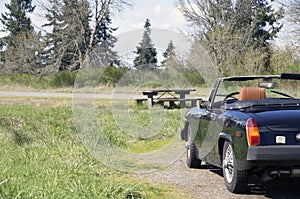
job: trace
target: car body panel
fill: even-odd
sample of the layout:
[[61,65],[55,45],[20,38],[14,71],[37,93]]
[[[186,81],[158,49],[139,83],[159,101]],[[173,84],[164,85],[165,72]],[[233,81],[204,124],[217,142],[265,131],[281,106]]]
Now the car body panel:
[[[270,81],[274,79],[285,80],[300,80],[300,74],[289,74],[285,73],[280,75],[258,76],[248,76],[221,78],[217,79],[214,87],[208,99],[208,106],[200,108],[195,107],[187,111],[184,118],[185,124],[181,132],[183,138],[187,138],[187,129],[190,128],[195,139],[195,143],[198,150],[198,158],[218,167],[222,167],[222,162],[223,146],[225,141],[231,142],[239,169],[246,170],[266,165],[273,165],[271,166],[283,165],[287,166],[300,165],[300,140],[295,139],[300,132],[300,99],[289,98],[283,97],[269,98],[262,100],[237,101],[236,99],[230,99],[225,105],[223,101],[218,101],[217,98],[226,97],[218,94],[222,89],[220,85],[224,82],[245,81],[257,80]],[[249,146],[247,139],[246,123],[249,118],[253,118],[257,123],[260,135],[260,146]]]

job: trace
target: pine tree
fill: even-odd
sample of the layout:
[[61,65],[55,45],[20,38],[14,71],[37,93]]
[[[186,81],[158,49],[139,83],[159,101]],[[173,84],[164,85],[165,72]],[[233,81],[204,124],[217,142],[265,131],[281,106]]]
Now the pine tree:
[[103,59],[102,61],[108,65],[112,66],[115,65],[119,65],[119,62],[117,52],[113,50],[114,47],[117,41],[117,38],[112,34],[118,29],[111,27],[111,25],[112,21],[108,12],[107,14],[104,18],[104,19],[96,28],[96,29],[93,40],[92,41],[92,49],[96,48],[99,50],[96,52],[100,53]]
[[5,4],[5,8],[9,11],[2,14],[0,20],[3,25],[5,31],[9,33],[6,37],[2,38],[0,44],[1,51],[5,51],[5,60],[4,71],[11,73],[36,73],[35,68],[38,62],[37,58],[39,55],[41,49],[40,44],[40,33],[36,33],[31,23],[31,19],[27,14],[33,12],[35,8],[32,4],[32,0],[11,0],[10,4]]
[[[260,50],[264,55],[263,61],[264,69],[264,70],[269,71],[271,70],[270,65],[271,54],[272,54],[270,46],[270,41],[274,39],[281,29],[283,25],[278,22],[283,16],[283,12],[281,11],[275,12],[275,11],[270,4],[270,2],[266,0],[257,0],[256,5],[256,7],[254,13],[254,28],[255,26],[252,36],[253,34],[253,48],[256,49]],[[272,3],[275,0],[271,0]]]
[[[63,6],[61,0],[49,0],[51,7],[50,9],[47,9],[47,14],[46,12],[45,18],[47,19],[48,23],[44,24],[43,27],[51,27],[52,31],[48,32],[44,38],[45,42],[45,49],[43,52],[44,62],[49,66],[55,65],[55,67],[49,67],[50,70],[52,70],[56,71],[56,68],[60,67],[61,61],[60,57],[62,56],[60,50],[61,52],[60,48],[63,42],[63,38],[62,37],[63,33],[63,29],[64,28],[59,25],[63,23],[63,17],[61,13],[61,10]],[[48,71],[48,73],[52,73],[50,72]]]
[[35,7],[36,6],[32,6],[32,0],[11,0],[10,4],[5,3],[5,6],[8,10],[10,12],[6,12],[3,14],[1,14],[1,21],[4,26],[4,31],[9,32],[10,36],[8,37],[12,37],[16,35],[21,32],[27,32],[33,30],[33,28],[31,24],[31,20],[27,15],[28,13],[32,13],[34,11]]
[[137,47],[137,51],[136,52],[137,56],[134,61],[134,66],[138,69],[145,69],[154,70],[157,66],[157,57],[156,59],[157,54],[156,50],[150,36],[151,36],[151,28],[150,30],[151,24],[149,19],[146,19],[145,24],[144,26],[145,30],[143,34],[142,41],[138,44],[141,45]]
[[[47,42],[45,53],[44,53],[48,63],[54,66],[56,71],[71,70],[71,71],[80,69],[87,54],[90,51],[96,50],[98,53],[108,65],[118,65],[118,58],[117,54],[113,49],[117,40],[117,38],[113,36],[113,32],[118,29],[111,27],[112,20],[111,19],[109,9],[109,5],[113,2],[107,2],[97,1],[98,8],[94,8],[95,13],[91,15],[91,8],[87,0],[48,0],[52,7],[47,9],[47,13],[46,17],[49,22],[43,26],[46,26],[52,27],[52,32],[48,33],[45,39]],[[94,15],[94,19],[90,18]]]
[[162,62],[162,66],[166,67],[167,66],[172,64],[173,65],[172,63],[176,62],[176,60],[175,55],[176,57],[175,51],[175,47],[172,41],[173,40],[171,40],[168,45],[167,49],[166,50],[163,54],[164,59],[165,58]]
[[53,68],[56,70],[53,72],[59,71],[70,70],[72,71],[77,70],[82,67],[83,62],[85,54],[88,49],[88,45],[90,37],[90,31],[89,22],[91,17],[89,8],[89,4],[87,0],[48,0],[52,4],[52,8],[48,8],[46,16],[48,23],[43,26],[46,27],[52,27],[52,32],[47,34],[46,38],[47,44],[45,48],[48,51],[45,51],[45,57],[47,57],[48,63],[54,65]]
[[175,52],[175,47],[172,41],[173,40],[171,40],[168,45],[167,49],[166,50],[163,54],[163,57],[166,59],[168,59],[174,52],[175,54],[174,50]]
[[4,31],[9,33],[9,35],[3,38],[0,43],[0,48],[2,49],[6,47],[15,45],[16,43],[16,38],[19,33],[23,32],[23,34],[25,33],[30,34],[34,29],[31,23],[31,19],[27,16],[27,13],[31,13],[33,12],[35,8],[32,4],[32,0],[22,0],[24,1],[16,0],[11,0],[10,4],[6,3],[5,6],[8,11],[2,14],[0,20],[4,27]]
[[[265,0],[257,0],[255,9],[253,14],[254,22],[253,41],[255,47],[265,47],[270,45],[270,41],[274,39],[279,32],[283,25],[278,22],[283,16],[283,11],[277,11],[276,13],[269,1]],[[272,3],[275,0],[271,0]]]

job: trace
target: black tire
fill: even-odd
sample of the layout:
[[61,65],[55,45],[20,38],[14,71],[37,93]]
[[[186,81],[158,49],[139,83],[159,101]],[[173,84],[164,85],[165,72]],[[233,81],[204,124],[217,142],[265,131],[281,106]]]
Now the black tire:
[[233,193],[247,193],[248,191],[248,175],[247,171],[243,170],[239,170],[232,145],[232,144],[226,141],[224,144],[223,150],[223,154],[222,158],[223,162],[222,165],[225,184],[228,190]]
[[198,159],[197,154],[198,153],[197,150],[195,143],[194,138],[190,129],[190,125],[188,128],[188,132],[187,149],[187,166],[190,168],[200,168],[201,166],[201,160]]

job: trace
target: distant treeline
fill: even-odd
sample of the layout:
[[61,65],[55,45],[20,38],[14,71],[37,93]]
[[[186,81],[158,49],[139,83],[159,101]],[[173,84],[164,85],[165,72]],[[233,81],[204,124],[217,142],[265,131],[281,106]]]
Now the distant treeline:
[[[1,74],[6,75],[22,74],[15,77],[15,81],[24,80],[31,75],[41,78],[48,79],[46,84],[53,86],[70,86],[74,83],[77,72],[85,68],[85,61],[92,52],[100,55],[107,68],[99,83],[109,85],[115,85],[124,74],[131,70],[137,71],[141,70],[156,71],[174,69],[184,76],[192,85],[200,85],[204,83],[203,79],[196,69],[189,62],[189,57],[179,58],[176,53],[176,47],[171,40],[166,50],[163,54],[164,60],[158,63],[157,51],[151,39],[151,25],[150,20],[146,19],[142,39],[135,52],[136,56],[132,66],[127,66],[113,49],[118,39],[114,34],[117,29],[112,26],[111,16],[132,5],[127,1],[119,0],[47,0],[34,6],[31,0],[13,0],[5,4],[6,11],[2,13],[0,19],[5,31],[8,35],[0,39],[0,56]],[[283,72],[300,72],[299,49],[300,28],[298,24],[300,23],[300,0],[293,0],[274,8],[273,0],[246,0],[226,1],[204,0],[177,0],[177,6],[187,20],[194,28],[193,38],[194,44],[190,52],[198,52],[197,45],[201,45],[211,58],[219,73],[224,76],[251,74],[271,74]],[[284,25],[283,16],[296,26],[290,36],[296,38],[293,46],[274,47],[273,42]],[[40,6],[46,11],[44,28],[51,29],[46,33],[36,31],[33,26],[29,14],[35,11],[36,6]],[[14,76],[7,76],[13,80]]]

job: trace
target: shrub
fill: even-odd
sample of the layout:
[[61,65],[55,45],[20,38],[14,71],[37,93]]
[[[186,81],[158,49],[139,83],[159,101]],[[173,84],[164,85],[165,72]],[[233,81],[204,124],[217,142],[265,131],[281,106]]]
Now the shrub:
[[74,86],[74,84],[77,74],[77,72],[63,71],[64,72],[55,73],[51,79],[50,87],[65,87]]

